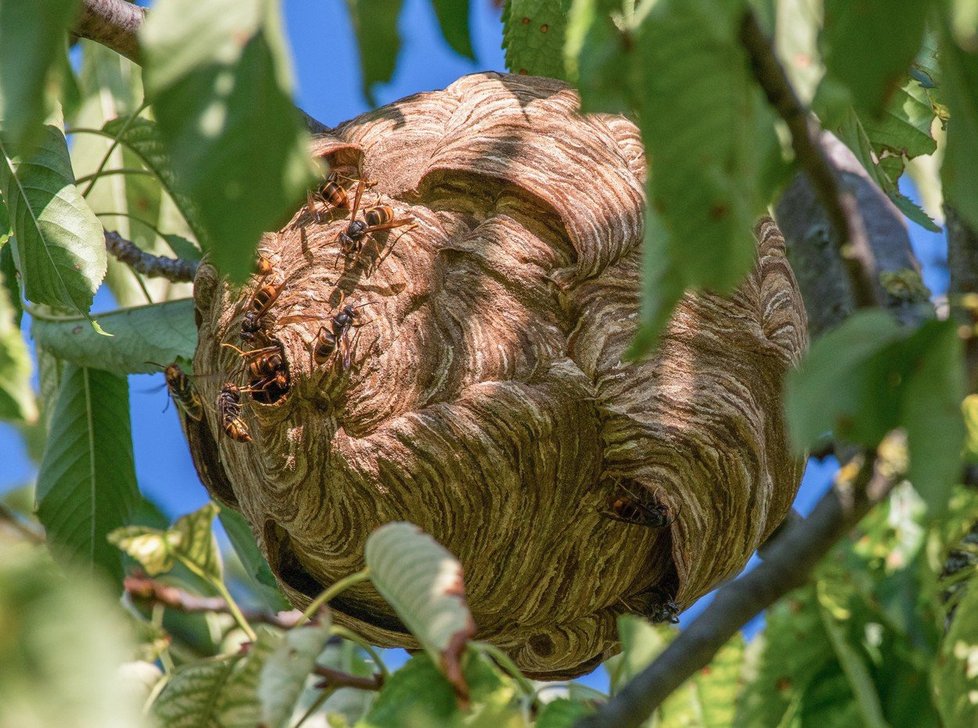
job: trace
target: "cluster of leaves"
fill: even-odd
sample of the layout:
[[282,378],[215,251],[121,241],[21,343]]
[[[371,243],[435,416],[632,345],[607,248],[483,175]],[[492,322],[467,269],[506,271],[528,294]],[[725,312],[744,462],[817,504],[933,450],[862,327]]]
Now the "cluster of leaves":
[[[35,508],[54,556],[108,576],[119,590],[126,563],[108,535],[147,571],[159,570],[234,604],[212,548],[209,510],[168,527],[140,495],[133,463],[126,375],[192,356],[197,341],[187,287],[144,279],[105,257],[104,229],[114,229],[146,251],[197,260],[204,251],[234,280],[247,276],[260,232],[275,228],[296,207],[315,172],[305,154],[306,131],[291,99],[291,72],[276,2],[159,0],[140,34],[143,68],[96,44],[82,40],[70,64],[65,40],[79,0],[40,3],[0,0],[0,418],[20,423],[39,462]],[[629,112],[638,121],[650,160],[641,328],[635,351],[646,351],[685,289],[731,290],[753,264],[751,225],[796,170],[781,122],[761,94],[740,38],[745,12],[755,12],[776,48],[796,91],[825,128],[836,133],[909,220],[933,228],[931,218],[899,193],[897,183],[911,160],[940,152],[939,187],[969,225],[978,230],[978,19],[971,4],[957,0],[737,0],[508,0],[503,13],[504,43],[510,70],[564,78],[579,88],[585,111]],[[975,689],[978,589],[963,589],[974,563],[955,575],[956,616],[943,640],[936,604],[941,558],[974,518],[974,502],[957,507],[951,493],[960,468],[964,376],[957,328],[940,320],[902,329],[882,312],[860,312],[819,342],[788,386],[788,418],[799,450],[827,436],[873,449],[895,427],[907,432],[911,480],[929,510],[924,517],[906,494],[875,516],[863,539],[842,545],[813,583],[771,612],[763,641],[732,645],[659,711],[661,725],[799,725],[844,704],[830,719],[871,724],[968,724],[976,719],[964,696]],[[326,618],[288,632],[253,628],[238,609],[237,628],[253,642],[245,654],[222,649],[212,619],[167,616],[144,641],[168,671],[149,701],[161,723],[179,722],[206,703],[231,724],[255,709],[270,710],[261,686],[281,697],[276,725],[289,723],[322,696],[308,677],[316,664],[365,678],[382,665],[363,646],[333,640],[344,632]],[[399,601],[400,560],[377,557],[373,582],[427,650],[392,676],[379,696],[349,697],[349,687],[323,699],[349,722],[369,725],[444,724],[465,719],[514,725],[566,726],[603,698],[576,687],[550,702],[489,647],[475,646],[446,663],[438,641],[467,627],[466,612],[452,609],[443,623]],[[348,2],[360,48],[364,92],[391,78],[396,66],[400,2]],[[225,510],[220,515],[253,591],[272,610],[285,605],[244,521]],[[629,619],[622,623],[623,656],[610,666],[615,689],[662,648],[668,632]],[[35,568],[46,571],[30,594],[4,588],[0,594],[67,605],[67,587],[29,557],[0,575],[11,584]],[[431,1],[448,44],[471,58],[467,2]],[[19,329],[25,304],[31,313],[40,387],[32,392],[30,354]],[[92,297],[104,284],[123,308],[91,319]],[[927,670],[937,662],[939,692],[929,690]],[[183,636],[164,650],[157,630]],[[39,669],[57,671],[70,664],[38,661]],[[785,641],[804,643],[812,650],[784,651]],[[883,549],[902,554],[899,565],[881,556]],[[103,629],[96,606],[88,628]],[[91,657],[96,645],[77,643]]]

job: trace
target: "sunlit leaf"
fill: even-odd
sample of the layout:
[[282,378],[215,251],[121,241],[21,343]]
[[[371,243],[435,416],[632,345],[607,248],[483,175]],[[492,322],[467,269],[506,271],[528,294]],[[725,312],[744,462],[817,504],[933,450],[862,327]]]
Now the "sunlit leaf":
[[818,35],[823,21],[823,3],[819,0],[783,0],[776,3],[776,26],[773,38],[775,49],[793,87],[803,103],[810,104],[815,94],[815,90],[825,71],[818,48]]
[[[28,423],[36,421],[38,413],[33,391],[30,383],[31,369],[30,356],[25,342],[16,321],[18,312],[8,297],[10,290],[7,279],[9,272],[0,264],[0,307],[0,419]],[[8,252],[6,244],[0,256]],[[14,290],[18,289],[14,281]]]
[[120,553],[107,541],[107,534],[125,523],[138,497],[133,459],[127,379],[100,370],[68,366],[64,372],[50,427],[50,432],[37,480],[37,514],[46,531],[48,542],[55,554],[71,558],[75,564],[100,568],[121,582],[122,572]]
[[6,728],[53,726],[99,726],[105,728],[139,728],[148,724],[140,716],[139,703],[121,686],[117,670],[124,661],[131,659],[132,636],[126,628],[126,618],[115,597],[98,582],[72,571],[56,568],[42,549],[6,545],[0,540],[0,622],[4,627],[0,632],[0,723]]
[[926,90],[916,80],[911,80],[895,90],[881,117],[877,119],[869,115],[861,117],[863,125],[875,149],[886,149],[909,158],[931,154],[937,149],[937,143],[930,131],[935,118],[935,114]]
[[743,668],[745,644],[742,635],[738,634],[718,651],[708,666],[697,672],[685,685],[670,696],[660,708],[661,719],[664,726],[689,725],[688,718],[706,728],[727,728],[733,724],[741,681],[741,673]]
[[153,576],[172,570],[176,559],[196,574],[213,583],[221,581],[223,577],[223,569],[219,550],[212,532],[212,522],[219,508],[214,504],[209,503],[196,511],[177,519],[170,529],[164,530],[141,526],[128,526],[117,529],[110,534],[109,540],[141,564],[149,575]]
[[475,650],[467,650],[461,663],[464,676],[470,688],[470,711],[464,712],[460,707],[454,690],[427,654],[416,655],[391,676],[366,717],[357,724],[357,728],[428,728],[432,726],[454,726],[469,725],[492,726],[496,728],[523,728],[525,724],[518,706],[513,704],[517,689],[511,680],[501,675],[488,661]]
[[662,652],[675,635],[675,631],[672,627],[656,626],[635,615],[623,614],[617,620],[619,637],[622,647],[620,662],[617,667],[615,684],[616,688],[623,686],[648,665]]
[[281,24],[279,4],[255,0],[215,0],[203,3],[196,0],[168,0],[155,5],[140,33],[145,60],[144,82],[180,188],[198,205],[200,223],[208,230],[204,246],[209,245],[215,265],[236,280],[243,280],[251,271],[254,251],[262,232],[279,228],[297,207],[314,175],[307,149],[307,136],[300,116],[292,101],[291,70]]
[[974,194],[978,186],[978,52],[964,50],[953,39],[948,30],[942,36],[940,58],[944,81],[943,89],[951,117],[947,123],[947,146],[941,172],[945,199],[974,229],[978,229],[978,195]]
[[565,78],[564,57],[564,45],[568,16],[572,0],[508,0],[503,13],[503,46],[506,52],[506,66],[514,73]]
[[35,141],[40,135],[42,122],[48,113],[49,92],[58,80],[60,67],[65,51],[64,41],[66,32],[77,12],[78,0],[50,0],[46,2],[24,2],[20,0],[1,0],[0,5],[0,127],[7,142],[15,147]]
[[465,600],[461,565],[452,554],[412,523],[394,522],[378,528],[368,537],[365,552],[371,579],[377,589],[451,682],[464,696],[465,688],[459,666],[459,659],[467,640],[475,633],[475,626]]
[[57,357],[83,366],[104,369],[120,374],[157,372],[161,369],[154,362],[166,365],[178,358],[192,360],[197,341],[197,333],[194,321],[194,307],[191,298],[125,309],[99,316],[99,321],[104,330],[113,336],[100,336],[82,321],[35,318],[32,323],[32,332],[37,342]]
[[25,296],[32,301],[86,313],[106,271],[106,255],[102,228],[74,185],[74,180],[64,134],[56,126],[46,125],[43,130],[39,144],[28,156],[20,157],[8,143],[0,138],[0,189],[7,204],[14,232],[13,250],[18,269],[22,276]]
[[[162,191],[160,180],[148,174],[104,174],[121,169],[140,171],[140,161],[132,150],[103,136],[92,134],[77,134],[72,138],[71,157],[76,176],[80,179],[101,171],[104,176],[79,184],[89,205],[99,215],[104,226],[151,253],[160,254],[165,247],[157,238],[152,228],[157,225]],[[73,126],[98,129],[106,123],[134,112],[142,101],[141,73],[139,67],[114,51],[92,41],[82,41],[81,85],[84,95]],[[120,306],[138,305],[148,302],[134,273],[128,266],[110,257],[105,281]],[[171,283],[158,277],[143,283],[155,300],[163,300]]]
[[401,43],[398,24],[402,4],[401,0],[348,0],[347,6],[359,49],[362,91],[369,104],[375,106],[377,102],[373,90],[376,84],[389,82],[393,76]]
[[258,693],[261,703],[262,722],[270,728],[288,726],[297,702],[320,654],[324,649],[331,635],[331,625],[327,612],[320,615],[320,621],[314,624],[295,627],[286,632],[261,669]]
[[291,608],[279,589],[274,576],[265,558],[258,547],[248,521],[239,513],[229,508],[222,508],[219,513],[219,519],[238,557],[256,589],[268,608],[274,611],[287,610]]
[[862,724],[868,728],[885,728],[889,725],[884,718],[879,696],[868,669],[858,650],[848,642],[847,637],[842,627],[823,609],[821,613],[823,626],[835,653],[837,659],[845,674],[862,719]]
[[623,62],[627,56],[628,35],[624,29],[620,28],[611,14],[615,5],[614,0],[572,0],[568,16],[564,49],[564,63],[569,81],[575,84],[581,96],[581,107],[583,112],[598,112],[629,113],[633,106],[629,74],[622,73]]
[[880,113],[893,92],[899,87],[921,45],[925,23],[930,4],[923,0],[827,0],[821,42],[827,70],[826,82],[842,84],[850,91],[852,103],[874,114]]
[[472,47],[469,29],[469,12],[470,0],[431,0],[443,35],[453,50],[465,57],[474,60],[475,56]]

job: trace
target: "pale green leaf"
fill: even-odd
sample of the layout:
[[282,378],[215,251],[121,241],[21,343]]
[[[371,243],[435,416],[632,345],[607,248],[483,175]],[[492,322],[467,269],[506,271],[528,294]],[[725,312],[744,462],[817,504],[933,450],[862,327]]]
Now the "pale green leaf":
[[272,728],[289,725],[298,700],[320,654],[324,649],[331,635],[331,623],[328,617],[328,612],[324,612],[316,624],[294,627],[285,634],[262,668],[258,690],[261,706],[262,723]]
[[622,72],[623,65],[627,64],[626,32],[612,16],[608,5],[614,5],[613,0],[572,0],[568,15],[564,51],[564,63],[567,73],[567,79],[577,87],[581,97],[581,108],[583,112],[630,113],[633,107],[629,74]]
[[209,234],[200,240],[210,249],[214,263],[235,280],[243,280],[251,271],[255,247],[263,231],[279,229],[299,204],[314,176],[307,148],[307,134],[292,100],[291,71],[277,4],[258,0],[214,0],[204,3],[193,0],[165,0],[154,7],[141,31],[145,61],[144,80],[179,186],[198,205],[199,221]]
[[169,728],[219,728],[215,707],[230,673],[243,658],[232,656],[190,663],[178,669],[172,676],[153,704],[152,712],[159,725]]
[[257,630],[257,639],[250,644],[246,657],[234,666],[221,692],[215,706],[216,723],[223,728],[254,728],[262,709],[258,694],[260,682],[264,666],[279,644],[282,638],[282,634],[265,625],[260,625]]
[[819,609],[820,614],[825,632],[847,679],[862,720],[862,724],[868,728],[885,728],[889,725],[884,718],[879,696],[871,675],[858,650],[849,643],[843,628],[825,609]]
[[412,523],[394,522],[378,528],[367,539],[365,554],[371,579],[377,590],[394,609],[399,617],[435,662],[450,675],[457,666],[458,653],[476,629],[465,601],[461,565],[452,554]]
[[212,523],[219,510],[218,506],[213,503],[208,503],[199,509],[178,519],[166,533],[166,541],[173,555],[194,572],[214,583],[221,582],[223,578],[223,570],[219,548],[212,532]]
[[558,698],[547,703],[540,712],[535,723],[535,728],[572,728],[579,719],[594,712],[593,709],[582,703],[563,698]]
[[944,80],[943,91],[949,108],[950,118],[947,123],[947,145],[941,173],[945,199],[974,229],[978,229],[978,194],[974,194],[978,186],[978,52],[963,50],[947,30],[942,36],[940,57]]
[[739,694],[744,660],[745,644],[742,634],[738,633],[718,651],[708,666],[695,674],[687,684],[689,688],[695,710],[704,728],[727,728],[733,724],[736,711],[736,702]]
[[0,138],[0,189],[7,204],[15,236],[13,246],[16,263],[22,277],[25,296],[32,301],[86,313],[106,271],[106,254],[102,228],[76,188],[64,135],[56,126],[44,126],[40,143],[28,157],[20,158],[10,145]]
[[930,3],[923,0],[826,0],[823,32],[820,38],[827,70],[826,81],[839,84],[848,89],[852,103],[874,114],[880,114],[892,94],[901,84],[921,45]]
[[362,92],[370,105],[376,105],[373,87],[379,83],[387,83],[392,79],[401,43],[398,25],[402,4],[401,0],[348,0],[347,6],[359,50]]
[[470,0],[431,0],[443,35],[449,45],[459,54],[474,61],[475,58],[471,42],[469,27],[469,18]]
[[241,514],[229,508],[222,508],[219,513],[219,519],[233,547],[256,591],[268,608],[274,611],[281,611],[291,609],[291,605],[285,599],[265,558],[259,549],[249,523]]
[[895,90],[881,117],[877,119],[868,114],[861,117],[862,124],[874,148],[878,150],[885,149],[904,156],[909,159],[922,155],[932,154],[937,148],[937,143],[931,134],[931,130],[935,114],[926,90],[916,80],[911,80]]
[[0,127],[6,140],[15,147],[35,141],[40,134],[40,127],[49,110],[49,99],[59,76],[59,68],[65,53],[65,34],[77,12],[78,0],[48,0],[44,2],[17,0],[0,0]]
[[619,688],[625,685],[661,653],[675,635],[676,630],[670,627],[656,626],[637,616],[629,614],[619,615],[617,622],[619,639],[622,647],[621,659],[617,667],[613,688]]
[[818,48],[818,36],[823,20],[823,3],[819,0],[782,0],[776,3],[776,25],[773,40],[777,54],[787,74],[792,86],[804,104],[810,104],[814,96],[817,85],[826,72]]
[[143,526],[127,526],[113,530],[107,537],[109,541],[139,563],[149,576],[154,576],[171,571],[174,563],[171,551],[167,543],[165,531]]
[[[200,219],[198,206],[188,195],[182,192],[177,183],[172,165],[161,136],[155,122],[139,117],[128,117],[107,121],[101,132],[111,139],[118,139],[120,143],[136,154],[143,165],[154,173],[184,220],[198,241],[207,242],[207,233]],[[164,210],[160,211],[160,219],[164,219]],[[165,208],[165,204],[161,203],[161,207]]]
[[190,298],[136,307],[99,315],[100,324],[111,336],[100,336],[78,319],[61,320],[38,317],[33,320],[32,332],[36,341],[57,357],[84,366],[104,369],[121,374],[158,372],[159,368],[153,362],[165,365],[179,358],[189,360],[193,358],[197,340],[193,302]]
[[516,73],[559,78],[566,78],[564,63],[564,47],[568,15],[572,4],[571,0],[507,0],[503,15],[503,46],[506,52],[506,64],[510,71]]
[[[33,391],[30,383],[31,367],[30,355],[19,328],[15,321],[17,312],[8,296],[9,288],[7,278],[9,273],[0,266],[0,306],[0,419],[26,423],[32,423],[37,420],[38,412]],[[0,254],[8,252],[6,244]],[[14,281],[14,289],[18,288]]]
[[430,728],[434,726],[449,728],[478,725],[487,728],[523,728],[525,724],[518,707],[514,702],[517,692],[512,680],[502,676],[477,650],[467,650],[462,661],[462,668],[465,679],[470,688],[470,709],[467,713],[460,710],[456,694],[427,654],[416,655],[391,676],[366,717],[357,723],[357,728]]
[[125,524],[138,497],[133,458],[127,380],[100,370],[68,366],[63,375],[46,448],[37,479],[37,514],[46,531],[48,543],[54,553],[86,568],[98,567],[121,582],[122,573],[120,553],[106,540],[110,532]]
[[22,545],[9,546],[0,539],[0,623],[4,626],[0,633],[0,724],[6,728],[35,728],[70,725],[80,728],[139,728],[147,725],[128,687],[131,683],[118,673],[119,666],[132,658],[132,636],[126,628],[127,618],[116,597],[100,583],[74,571],[57,568],[43,550]]

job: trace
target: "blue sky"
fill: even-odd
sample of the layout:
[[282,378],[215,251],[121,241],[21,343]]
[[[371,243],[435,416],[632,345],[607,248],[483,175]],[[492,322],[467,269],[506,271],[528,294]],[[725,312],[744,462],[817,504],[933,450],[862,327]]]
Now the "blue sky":
[[[286,26],[292,47],[299,105],[309,114],[331,127],[370,108],[361,93],[358,52],[344,3],[339,0],[288,0],[284,2]],[[402,44],[393,81],[376,89],[377,102],[383,104],[413,93],[442,88],[468,72],[504,69],[499,12],[489,0],[477,0],[472,4],[471,27],[476,58],[474,63],[455,54],[442,40],[429,0],[405,0],[400,23]],[[194,510],[206,502],[207,496],[194,470],[173,406],[168,407],[162,376],[130,376],[132,422],[136,468],[141,489],[172,517]],[[14,428],[0,423],[0,494],[29,482],[36,472]],[[924,280],[935,293],[944,293],[947,285],[943,236],[929,233],[910,223],[912,240],[925,267]],[[806,514],[830,482],[835,466],[834,461],[810,462],[797,503],[798,510]],[[96,297],[96,310],[108,310],[115,305],[104,290]],[[682,616],[687,623],[702,607],[705,600]],[[601,688],[605,680],[598,676],[587,682]],[[913,189],[904,189],[913,197]]]

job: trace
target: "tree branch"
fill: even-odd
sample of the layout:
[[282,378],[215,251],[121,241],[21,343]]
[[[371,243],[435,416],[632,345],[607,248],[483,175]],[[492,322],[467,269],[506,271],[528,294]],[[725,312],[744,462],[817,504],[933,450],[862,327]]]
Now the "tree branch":
[[[124,581],[124,590],[135,601],[157,604],[186,613],[211,613],[231,614],[230,607],[222,597],[203,597],[190,594],[178,588],[167,585],[145,576],[127,576]],[[264,623],[284,629],[289,629],[302,622],[302,614],[297,610],[286,612],[273,613],[252,610],[243,612],[245,619],[250,623]]]
[[839,483],[822,498],[811,515],[801,523],[790,527],[769,546],[770,550],[757,568],[719,590],[714,600],[700,616],[687,628],[646,668],[628,683],[622,691],[599,709],[597,713],[578,722],[575,728],[632,728],[641,725],[668,696],[701,668],[705,667],[720,648],[753,617],[791,591],[805,584],[811,571],[836,542],[851,530],[872,507],[884,499],[897,480],[882,471],[875,461],[875,453],[866,453],[863,465],[849,486]]
[[162,277],[174,282],[192,282],[198,266],[198,262],[183,259],[152,255],[141,250],[133,243],[123,238],[117,232],[105,230],[104,234],[107,251],[117,259],[131,267],[135,271],[149,277]]
[[796,158],[806,173],[838,237],[838,252],[843,261],[857,306],[866,307],[878,305],[881,299],[875,255],[867,240],[865,227],[856,201],[850,192],[839,185],[829,160],[819,142],[818,127],[812,122],[793,89],[753,11],[748,9],[743,18],[740,39],[750,58],[756,79],[775,110],[788,126]]
[[974,392],[978,386],[978,339],[975,335],[975,330],[978,325],[978,303],[969,294],[978,294],[978,232],[969,226],[951,205],[945,204],[946,231],[948,247],[948,266],[950,275],[949,294],[952,314],[964,325],[968,327],[968,334],[965,338],[965,350],[969,383],[969,391]]
[[73,35],[95,41],[113,50],[136,63],[140,63],[140,52],[137,35],[138,30],[145,18],[146,10],[125,0],[84,0],[79,16],[72,30]]
[[316,665],[311,673],[325,679],[316,684],[316,688],[320,689],[328,687],[333,688],[350,687],[363,690],[378,691],[384,686],[384,674],[377,673],[370,677],[357,676],[324,666]]
[[[93,40],[117,52],[137,64],[141,64],[141,56],[138,38],[138,32],[146,15],[146,9],[132,4],[126,0],[83,0],[82,8],[71,32],[76,36]],[[330,128],[297,108],[307,130],[313,134],[329,132]]]

